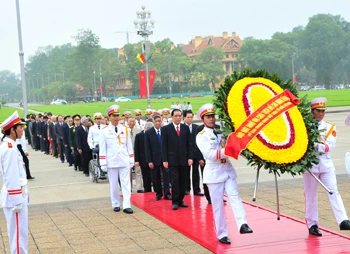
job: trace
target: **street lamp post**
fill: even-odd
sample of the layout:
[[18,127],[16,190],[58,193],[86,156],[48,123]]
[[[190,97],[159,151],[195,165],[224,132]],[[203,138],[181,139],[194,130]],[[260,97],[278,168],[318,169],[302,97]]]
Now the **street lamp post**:
[[96,89],[96,74],[95,76],[96,72],[94,71],[93,70],[94,80],[94,88],[93,99],[95,99]]
[[22,99],[23,106],[23,112],[24,116],[26,116],[28,112],[27,97],[26,86],[26,82],[24,66],[24,54],[22,41],[21,22],[20,15],[20,11],[19,0],[16,0],[16,4],[17,24],[18,30],[19,50],[20,61],[21,75],[22,86],[23,100]]
[[141,6],[142,10],[136,12],[137,16],[137,20],[134,21],[135,28],[138,29],[137,34],[141,36],[143,39],[142,47],[142,51],[144,55],[146,60],[145,64],[146,74],[146,78],[147,100],[147,107],[151,109],[150,96],[149,73],[148,68],[148,61],[147,63],[148,56],[147,56],[150,50],[150,43],[148,39],[149,35],[151,35],[154,33],[150,29],[154,28],[154,25],[155,21],[151,20],[151,11],[147,11],[145,10],[146,6]]
[[100,74],[100,100],[102,101],[103,86],[102,83],[103,82],[102,79],[101,63],[101,61],[103,60],[100,60],[99,70]]

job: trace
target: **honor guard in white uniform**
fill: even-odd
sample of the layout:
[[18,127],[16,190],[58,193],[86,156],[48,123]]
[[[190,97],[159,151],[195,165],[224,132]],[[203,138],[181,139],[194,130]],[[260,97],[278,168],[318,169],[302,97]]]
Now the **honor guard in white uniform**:
[[162,125],[165,126],[169,124],[170,122],[171,124],[171,122],[169,118],[170,110],[169,108],[164,108],[162,112],[163,113],[162,116]]
[[129,214],[133,213],[130,202],[131,192],[130,170],[134,163],[134,156],[131,137],[127,127],[118,124],[120,115],[119,111],[120,109],[118,105],[113,105],[108,108],[106,113],[109,117],[110,124],[103,129],[100,134],[99,155],[100,164],[103,171],[107,170],[110,186],[110,190],[112,206],[115,212],[120,212],[120,202],[118,180],[119,177],[123,196],[123,211]]
[[134,112],[135,115],[136,127],[142,130],[144,130],[145,122],[146,121],[142,120],[142,110],[138,109],[135,109]]
[[88,137],[88,144],[91,150],[94,150],[99,143],[99,137],[101,130],[106,126],[100,123],[102,122],[103,117],[102,113],[98,112],[93,115],[95,123],[94,125],[89,128]]
[[125,123],[123,124],[127,127],[129,127],[128,124],[128,120],[131,116],[132,118],[132,112],[130,111],[125,111],[123,114],[125,118]]
[[10,244],[10,251],[12,254],[19,253],[23,254],[28,253],[28,211],[27,206],[29,202],[29,197],[27,185],[27,179],[23,159],[20,152],[17,148],[16,139],[20,139],[24,133],[23,125],[25,125],[18,116],[17,110],[12,115],[3,122],[0,127],[4,130],[5,137],[0,147],[0,171],[2,175],[3,183],[1,191],[1,202],[6,220],[9,240]]
[[151,109],[146,109],[145,112],[146,120],[145,118],[146,122],[148,119],[152,120],[152,116],[153,110]]
[[234,214],[237,226],[241,234],[249,233],[253,232],[247,224],[244,207],[238,192],[238,186],[236,180],[237,175],[233,166],[229,160],[224,154],[226,141],[223,135],[214,133],[215,119],[215,112],[213,104],[204,104],[198,111],[197,115],[198,119],[202,119],[205,128],[196,135],[196,142],[198,147],[202,153],[206,163],[203,176],[203,183],[207,184],[210,194],[216,229],[216,235],[220,242],[226,244],[230,244],[230,241],[228,237],[228,232],[226,219],[224,209],[223,197],[225,190],[226,192]]
[[[334,214],[337,222],[341,230],[350,230],[350,222],[346,213],[341,196],[338,191],[334,165],[331,158],[330,153],[335,147],[337,134],[335,125],[327,122],[323,120],[326,108],[326,98],[317,98],[311,101],[311,112],[313,116],[318,122],[318,141],[314,145],[314,149],[321,154],[318,155],[319,163],[313,166],[310,170],[333,194],[328,196]],[[303,175],[304,184],[305,206],[305,217],[308,229],[310,234],[318,236],[323,235],[318,228],[318,190],[317,192],[318,183],[314,177],[309,172],[305,172]]]
[[[348,150],[345,156],[345,162],[346,170],[349,177],[350,175],[350,150]],[[350,114],[348,114],[347,119],[346,117],[345,124],[348,126],[350,126]]]

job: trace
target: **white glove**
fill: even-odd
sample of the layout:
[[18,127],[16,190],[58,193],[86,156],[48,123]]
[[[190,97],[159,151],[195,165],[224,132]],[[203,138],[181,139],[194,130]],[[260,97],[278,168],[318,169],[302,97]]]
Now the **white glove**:
[[105,166],[100,166],[101,170],[105,172],[107,172],[107,167]]
[[319,147],[319,143],[314,143],[314,147],[315,151],[318,151]]
[[19,213],[22,209],[22,204],[18,204],[13,207],[13,211]]

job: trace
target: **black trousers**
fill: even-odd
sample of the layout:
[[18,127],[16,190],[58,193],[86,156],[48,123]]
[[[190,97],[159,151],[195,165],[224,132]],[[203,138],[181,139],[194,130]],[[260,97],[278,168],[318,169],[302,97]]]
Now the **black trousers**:
[[58,142],[59,153],[60,155],[60,159],[63,163],[65,158],[64,155],[64,148],[65,148],[62,142],[62,140],[59,144]]
[[78,171],[82,171],[81,156],[77,150],[78,149],[74,148],[74,165],[75,169],[80,170]]
[[141,166],[142,180],[143,180],[144,192],[151,192],[152,190],[152,184],[151,169],[147,166]]
[[67,162],[70,164],[73,164],[74,162],[74,158],[72,154],[72,152],[70,148],[71,147],[65,146],[64,145],[64,150]]
[[41,137],[37,136],[35,138],[35,150],[40,150],[40,138]]
[[52,139],[52,155],[56,157],[58,156],[58,152],[57,149],[58,151],[57,147],[57,143],[55,139]]
[[[193,193],[198,193],[201,191],[199,186],[200,184],[199,166],[199,163],[197,159],[195,159],[193,160],[192,171],[192,181]],[[188,167],[188,185],[186,190],[189,192],[190,192],[191,188],[191,176],[190,178],[191,167]]]
[[79,155],[81,155],[82,166],[84,174],[89,174],[89,163],[92,158],[92,152],[83,152]]
[[40,137],[40,149],[43,153],[44,149],[44,144],[43,139],[44,138]]
[[[206,184],[203,183],[204,193],[205,196],[208,201],[211,200],[209,192],[209,190]],[[202,177],[203,175],[204,167],[205,165],[203,167],[201,166],[200,166]]]
[[[153,185],[153,187],[157,197],[162,197],[164,193],[165,198],[168,195],[170,195],[170,188],[169,169],[166,169],[159,165],[158,166],[154,166],[154,168],[149,170],[151,171],[151,177]],[[162,178],[163,180],[163,188],[162,185]]]
[[32,149],[36,149],[35,138],[34,134],[33,136],[32,134],[30,138],[31,138],[31,145]]
[[32,177],[31,176],[31,175],[29,167],[29,160],[27,156],[25,154],[23,150],[21,145],[19,144],[18,143],[17,147],[21,154],[23,158],[23,161],[25,165],[25,167],[27,179]]
[[188,183],[187,181],[188,171],[188,166],[169,166],[170,171],[171,175],[172,196],[172,204],[176,204],[178,205],[182,203],[183,203],[183,199],[185,194],[186,187]]
[[44,141],[44,137],[43,139],[43,152],[44,150],[45,154],[49,154],[49,142],[47,138],[46,137]]

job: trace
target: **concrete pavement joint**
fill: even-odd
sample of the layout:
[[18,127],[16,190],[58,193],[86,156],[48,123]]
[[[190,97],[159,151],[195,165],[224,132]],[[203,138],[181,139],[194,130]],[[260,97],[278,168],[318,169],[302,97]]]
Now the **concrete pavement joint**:
[[76,253],[75,251],[68,240],[65,236],[61,230],[55,222],[47,211],[46,209],[45,212],[50,219],[56,227],[66,241],[67,243],[74,253]]
[[29,227],[28,229],[29,233],[34,242],[35,246],[36,246],[36,248],[40,254],[41,254],[41,252],[37,243]]

